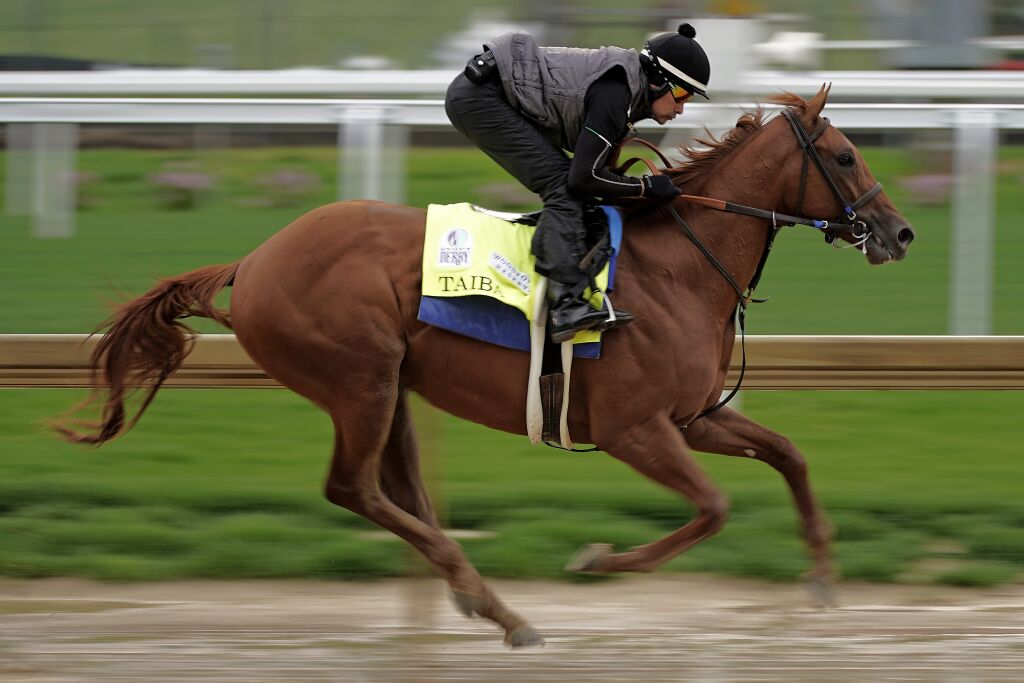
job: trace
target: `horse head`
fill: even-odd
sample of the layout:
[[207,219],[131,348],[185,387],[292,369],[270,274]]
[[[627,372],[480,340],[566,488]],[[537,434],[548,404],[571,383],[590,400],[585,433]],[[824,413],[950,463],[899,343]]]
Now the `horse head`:
[[843,133],[821,115],[829,94],[829,86],[823,86],[815,96],[807,101],[789,93],[775,97],[770,101],[787,107],[774,123],[778,126],[791,128],[796,151],[786,162],[784,173],[789,180],[783,196],[792,198],[792,205],[785,207],[794,214],[824,218],[830,222],[825,231],[826,241],[832,244],[837,238],[859,247],[871,265],[902,260],[915,236],[914,230],[885,194],[858,150]]

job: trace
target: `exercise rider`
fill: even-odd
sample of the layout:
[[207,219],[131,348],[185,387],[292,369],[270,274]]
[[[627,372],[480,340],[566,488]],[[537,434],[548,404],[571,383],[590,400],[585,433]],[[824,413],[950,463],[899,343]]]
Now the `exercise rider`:
[[676,33],[666,33],[650,39],[641,51],[611,47],[592,49],[538,46],[531,35],[514,31],[484,45],[484,52],[473,57],[448,88],[445,109],[452,124],[527,188],[541,197],[544,207],[532,245],[537,271],[548,278],[552,341],[559,343],[588,328],[608,329],[630,323],[633,315],[617,309],[612,320],[606,311],[594,309],[582,297],[591,277],[579,264],[585,253],[584,205],[599,198],[646,197],[667,202],[681,192],[665,175],[634,177],[617,175],[604,166],[609,151],[628,135],[634,122],[650,118],[662,125],[683,112],[684,104],[695,94],[705,97],[710,74],[709,59],[695,39],[694,27],[682,23]]

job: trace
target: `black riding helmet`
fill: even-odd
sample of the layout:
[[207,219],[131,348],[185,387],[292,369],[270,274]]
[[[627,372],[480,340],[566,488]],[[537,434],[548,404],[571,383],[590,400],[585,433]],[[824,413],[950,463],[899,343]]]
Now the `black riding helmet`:
[[689,23],[679,25],[678,33],[667,33],[659,35],[647,41],[640,53],[642,65],[652,85],[661,86],[651,92],[651,100],[662,96],[669,90],[671,83],[681,87],[688,92],[708,98],[706,91],[710,76],[710,66],[708,58],[701,46],[694,39],[696,31]]

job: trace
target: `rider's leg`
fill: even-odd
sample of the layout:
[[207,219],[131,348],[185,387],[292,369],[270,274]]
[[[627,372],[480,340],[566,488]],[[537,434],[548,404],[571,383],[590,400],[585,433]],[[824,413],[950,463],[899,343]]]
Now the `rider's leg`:
[[[545,138],[541,131],[510,106],[503,94],[501,84],[497,79],[476,85],[460,74],[450,85],[446,99],[446,111],[453,125],[507,171],[543,200],[544,208],[534,240],[533,250],[538,259],[536,270],[548,278],[552,299],[553,341],[564,341],[580,331],[605,323],[609,317],[604,311],[596,311],[580,298],[590,278],[578,265],[584,254],[585,234],[582,204],[568,195],[567,178],[570,161],[564,152]],[[616,311],[621,323],[631,320],[629,313]]]
[[589,277],[578,265],[584,256],[585,232],[582,204],[570,197],[565,183],[551,187],[543,196],[545,206],[532,242],[532,251],[537,258],[535,269],[548,278],[548,297],[550,316],[550,334],[553,342],[558,343],[569,340],[578,332],[596,327],[608,318],[607,313],[595,309],[583,300],[583,294],[589,283]]

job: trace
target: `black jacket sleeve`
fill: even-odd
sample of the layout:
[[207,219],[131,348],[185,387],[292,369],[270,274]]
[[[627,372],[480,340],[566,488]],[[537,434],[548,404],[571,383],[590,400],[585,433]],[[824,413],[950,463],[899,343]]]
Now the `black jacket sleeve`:
[[643,187],[639,178],[619,175],[611,172],[603,165],[613,146],[621,140],[626,129],[630,96],[625,74],[619,69],[613,69],[592,84],[588,90],[585,101],[584,125],[575,146],[574,155],[569,169],[568,186],[571,193],[579,197],[636,197],[642,195]]

